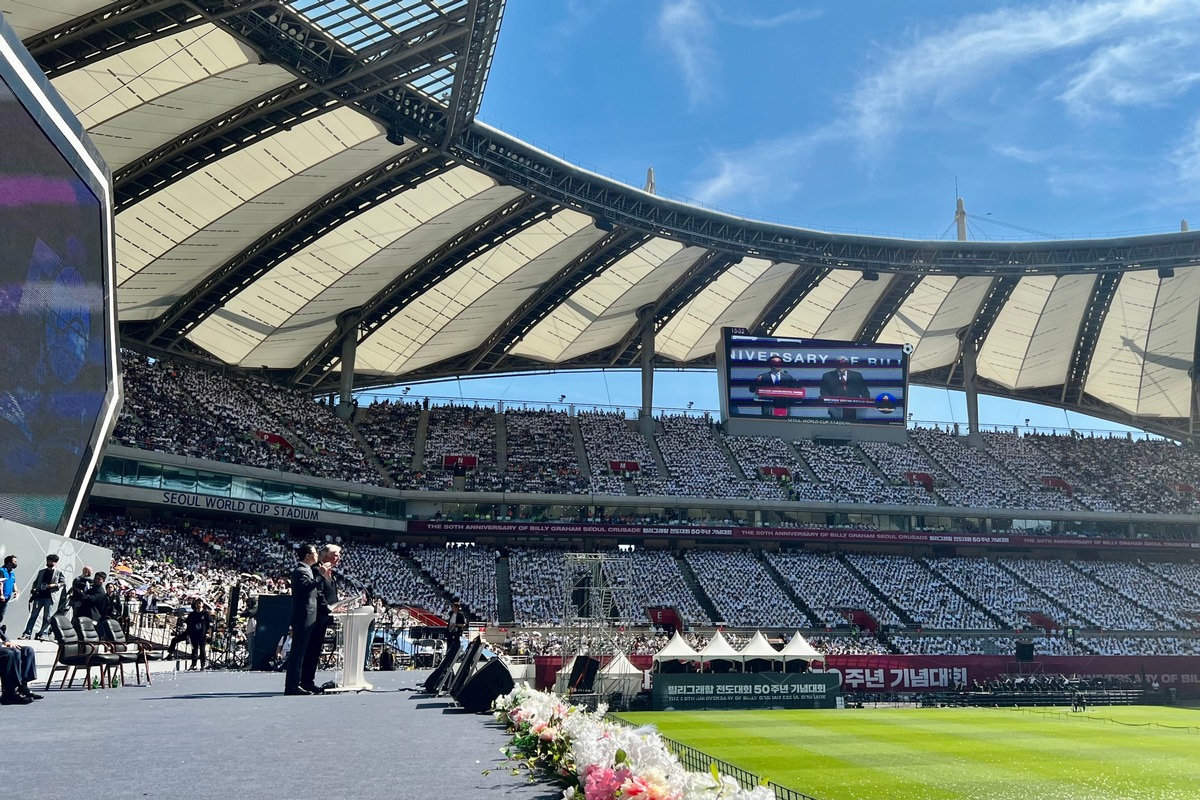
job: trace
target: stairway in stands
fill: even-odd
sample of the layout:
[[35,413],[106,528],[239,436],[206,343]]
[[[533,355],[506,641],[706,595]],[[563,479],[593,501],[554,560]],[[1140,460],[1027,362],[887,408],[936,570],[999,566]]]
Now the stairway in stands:
[[413,445],[414,453],[412,462],[409,467],[415,471],[419,471],[423,470],[424,453],[426,445],[429,426],[430,414],[429,408],[423,408],[420,414],[415,439]]
[[572,414],[569,418],[569,423],[580,473],[580,475],[589,477],[593,474],[591,468],[577,415]]
[[[700,585],[697,577],[685,558],[675,554],[679,569],[684,579],[685,584],[713,623],[721,621],[721,615]],[[684,620],[686,624],[693,625],[698,621]]]
[[510,565],[507,555],[500,555],[495,561],[497,606],[497,617],[500,625],[513,625],[514,615],[512,601]]
[[819,617],[796,591],[791,583],[777,568],[771,559],[765,557],[760,553],[755,555],[781,590],[808,618],[812,626],[820,626]]
[[838,553],[836,557],[852,575],[858,578],[862,585],[892,610],[905,625],[916,626],[915,621],[900,607],[896,604],[885,594],[860,570],[842,553]]
[[497,412],[494,416],[495,443],[496,449],[495,458],[496,468],[502,475],[507,469],[507,435],[506,416],[501,412]]
[[388,471],[359,430],[356,423],[362,420],[367,412],[367,409],[356,409],[347,427],[362,451],[366,455],[368,462],[382,476],[385,486],[395,489],[395,484]]

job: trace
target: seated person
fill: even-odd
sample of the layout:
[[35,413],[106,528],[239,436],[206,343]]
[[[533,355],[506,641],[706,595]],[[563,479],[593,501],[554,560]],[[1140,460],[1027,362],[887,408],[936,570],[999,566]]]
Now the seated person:
[[43,698],[29,689],[29,683],[36,679],[36,668],[35,653],[31,647],[12,643],[7,637],[4,629],[0,627],[0,704],[5,705],[27,704]]

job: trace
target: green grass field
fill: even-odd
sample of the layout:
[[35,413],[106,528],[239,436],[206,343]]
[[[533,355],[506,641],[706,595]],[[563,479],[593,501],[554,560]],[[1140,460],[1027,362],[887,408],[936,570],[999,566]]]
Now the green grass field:
[[1154,707],[1102,707],[1080,714],[1054,710],[888,708],[853,710],[741,711],[623,713],[618,716],[636,724],[652,723],[665,736],[778,783],[823,800],[1097,800],[1197,800],[1200,796],[1200,710]]

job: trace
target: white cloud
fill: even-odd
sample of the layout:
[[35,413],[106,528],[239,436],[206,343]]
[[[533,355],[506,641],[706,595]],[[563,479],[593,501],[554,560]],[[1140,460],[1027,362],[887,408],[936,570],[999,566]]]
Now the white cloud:
[[1183,93],[1200,80],[1200,66],[1197,62],[1196,49],[1200,42],[1200,30],[1193,29],[1175,29],[1143,38],[1131,38],[1097,50],[1084,62],[1059,97],[1071,113],[1083,117],[1095,117],[1108,105],[1122,107],[1159,104]]
[[[720,23],[756,29],[768,29],[799,22],[810,21],[821,17],[824,12],[820,9],[801,8],[771,16],[762,17],[740,14],[731,14],[718,8],[713,12]],[[740,4],[737,9],[742,10]]]
[[741,150],[716,152],[710,158],[709,177],[695,183],[689,188],[689,194],[702,202],[713,205],[729,204],[735,200],[778,199],[790,197],[801,185],[798,167],[810,159],[817,150],[838,134],[832,129],[818,129],[810,133],[759,142]]
[[[1146,29],[1172,25],[1195,34],[1200,15],[1200,3],[1195,0],[1110,0],[1088,3],[1058,3],[1022,8],[1011,8],[967,18],[949,30],[919,37],[906,47],[893,51],[877,71],[862,80],[849,99],[849,124],[866,152],[876,156],[901,126],[906,115],[961,98],[971,89],[993,85],[1012,67],[1085,48],[1111,48],[1146,36]],[[1101,100],[1102,87],[1087,79],[1087,69],[1075,77],[1084,81],[1069,97],[1076,106]],[[1153,50],[1136,52],[1139,74],[1149,77],[1155,72],[1160,54]],[[1096,68],[1116,66],[1098,52],[1092,54]],[[1131,99],[1133,80],[1123,92]]]
[[682,75],[690,104],[695,107],[710,103],[714,93],[714,83],[711,73],[716,58],[711,42],[713,27],[707,6],[700,0],[671,0],[664,5],[657,21],[658,32]]
[[[1182,185],[1195,187],[1200,184],[1200,117],[1193,120],[1189,129],[1180,139],[1174,149],[1171,160],[1175,168],[1177,182]],[[1194,197],[1195,190],[1193,187],[1192,192]]]

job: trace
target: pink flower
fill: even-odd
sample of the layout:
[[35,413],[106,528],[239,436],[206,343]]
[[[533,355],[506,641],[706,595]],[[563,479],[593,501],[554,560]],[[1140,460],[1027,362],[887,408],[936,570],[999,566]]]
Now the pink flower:
[[626,780],[629,774],[627,770],[615,770],[611,768],[590,764],[584,768],[583,775],[584,795],[586,800],[615,800],[617,791]]
[[664,776],[651,772],[641,775],[628,777],[620,786],[620,796],[622,800],[681,800],[682,795],[680,791],[669,786]]

